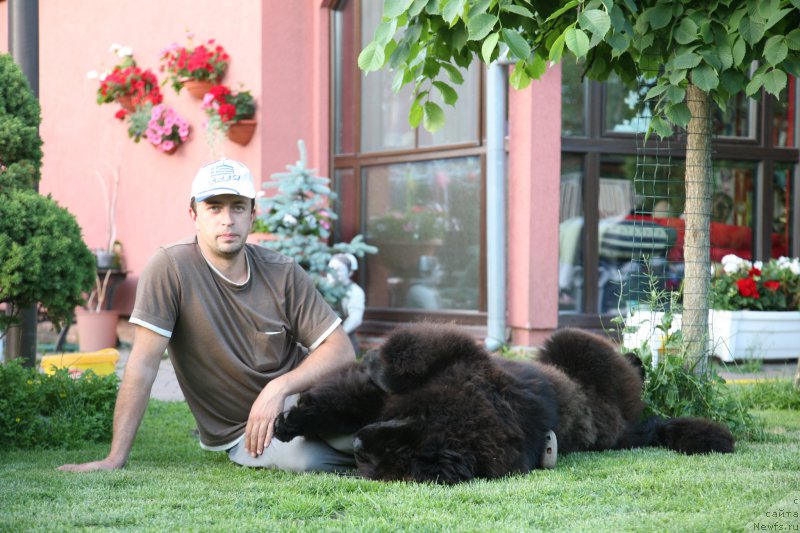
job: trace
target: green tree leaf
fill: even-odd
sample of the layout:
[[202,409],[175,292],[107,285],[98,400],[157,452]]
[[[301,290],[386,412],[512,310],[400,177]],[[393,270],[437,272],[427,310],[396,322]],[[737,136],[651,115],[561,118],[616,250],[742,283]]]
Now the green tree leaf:
[[445,121],[445,116],[443,110],[435,102],[427,101],[423,107],[423,125],[426,130],[430,132],[435,132],[443,126]]
[[689,44],[698,38],[698,25],[688,16],[683,18],[681,22],[675,30],[674,37],[677,42],[684,45]]
[[672,19],[672,5],[664,2],[646,10],[646,17],[652,29],[657,30],[666,27]]
[[463,84],[464,80],[462,75],[457,67],[447,62],[443,62],[442,66],[446,71],[451,82],[458,84]]
[[788,47],[792,50],[800,50],[800,28],[796,28],[786,35],[786,42]]
[[498,20],[496,16],[486,13],[482,13],[470,19],[467,26],[468,30],[468,40],[480,40],[486,37],[493,29]]
[[485,39],[481,48],[481,54],[484,62],[488,65],[491,61],[491,57],[499,39],[499,33],[496,32],[491,34]]
[[412,104],[409,111],[409,124],[414,128],[418,127],[423,117],[423,109],[421,105],[417,99]]
[[766,30],[766,21],[757,16],[745,16],[741,21],[739,25],[739,32],[746,42],[752,46],[754,46],[764,37]]
[[458,94],[454,89],[444,82],[440,81],[434,81],[433,84],[438,90],[442,96],[444,102],[448,105],[454,106],[458,98]]
[[549,60],[557,63],[561,59],[565,42],[565,33],[563,33],[557,37],[553,43],[550,49],[549,56]]
[[701,61],[701,56],[692,52],[688,52],[679,55],[674,58],[673,64],[674,68],[679,69],[688,69],[696,67]]
[[609,15],[605,11],[598,9],[586,9],[579,15],[579,23],[582,28],[587,30],[601,39],[607,34],[611,26],[611,21]]
[[686,103],[680,102],[667,107],[665,114],[672,123],[682,127],[686,126],[691,118],[691,113]]
[[776,69],[772,69],[764,75],[764,89],[769,93],[777,97],[786,86],[787,82],[787,75],[783,71]]
[[391,18],[396,18],[408,11],[414,0],[384,0],[383,13],[383,17],[388,19]]
[[530,78],[534,79],[538,79],[545,73],[547,66],[547,59],[542,56],[538,53],[535,53],[530,63],[527,63],[525,69]]
[[380,44],[385,46],[393,37],[397,27],[397,19],[384,20],[379,24],[375,31],[374,41],[378,42]]
[[534,16],[532,12],[526,8],[522,6],[513,4],[501,5],[501,11],[514,13],[532,19]]
[[526,41],[520,34],[518,31],[511,29],[503,28],[502,33],[504,41],[508,46],[512,54],[518,59],[525,60],[530,56],[531,50],[529,45]]
[[383,66],[385,58],[383,46],[375,41],[372,41],[363,49],[358,58],[358,65],[360,69],[366,72],[375,71],[379,70]]
[[764,57],[768,63],[774,66],[783,61],[788,56],[788,47],[783,36],[776,35],[769,38],[764,45]]
[[717,73],[711,65],[703,64],[692,70],[691,77],[692,83],[704,92],[709,93],[719,85],[719,79]]
[[466,0],[442,0],[439,7],[441,10],[441,14],[444,20],[452,27],[456,20],[462,12],[466,3]]
[[575,56],[581,58],[586,56],[590,48],[590,43],[589,39],[583,31],[572,26],[565,31],[565,43],[569,50],[572,51]]
[[512,87],[517,90],[523,89],[529,86],[532,80],[526,69],[526,64],[524,61],[520,61],[514,67],[509,78],[509,82]]
[[414,0],[413,4],[412,4],[408,10],[409,17],[415,17],[419,15],[429,2],[429,0]]

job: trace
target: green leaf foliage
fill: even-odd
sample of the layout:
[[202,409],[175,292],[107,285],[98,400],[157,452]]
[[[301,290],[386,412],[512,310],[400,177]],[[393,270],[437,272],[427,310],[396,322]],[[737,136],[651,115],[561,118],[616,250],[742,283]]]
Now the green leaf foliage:
[[[517,67],[510,73],[509,82],[514,88],[524,88],[544,73],[547,62],[559,62],[565,53],[585,61],[585,76],[602,82],[614,73],[631,86],[637,85],[642,77],[655,78],[655,87],[664,87],[649,95],[656,103],[651,129],[659,134],[672,134],[674,118],[683,121],[686,87],[691,83],[708,93],[713,102],[723,103],[742,90],[755,97],[762,88],[775,95],[786,87],[786,74],[800,74],[800,0],[699,1],[629,0],[572,0],[565,2],[546,0],[386,0],[384,18],[390,22],[396,19],[398,31],[414,31],[416,38],[407,41],[408,47],[390,61],[390,66],[408,73],[397,81],[413,83],[416,92],[430,91],[443,65],[466,67],[477,58],[489,64],[507,49],[509,58]],[[386,39],[383,29],[363,51],[358,63],[366,70],[382,69],[385,62],[374,45]],[[410,120],[429,125],[438,125],[438,120],[425,120],[424,104],[420,102],[410,113]],[[750,71],[754,60],[766,68]],[[436,58],[436,69],[430,68],[430,58]]]
[[[42,196],[33,191],[17,189],[6,189],[0,192],[0,303],[9,304],[16,310],[28,305],[39,303],[57,329],[72,318],[74,308],[84,303],[83,295],[94,287],[96,263],[95,257],[84,243],[80,228],[73,215],[50,198]],[[15,317],[0,314],[0,332],[13,322]]]
[[38,132],[40,120],[40,106],[30,89],[29,83],[21,70],[9,54],[0,54],[0,190],[10,187],[30,188],[39,181],[42,152],[41,148],[42,142]]
[[114,407],[118,388],[118,379],[116,375],[98,376],[89,371],[76,378],[65,369],[59,369],[51,374],[45,374],[34,368],[25,368],[15,359],[4,364],[0,364],[0,446],[4,449],[29,449],[34,450],[58,448],[74,449],[83,447],[89,442],[107,442],[111,439]]

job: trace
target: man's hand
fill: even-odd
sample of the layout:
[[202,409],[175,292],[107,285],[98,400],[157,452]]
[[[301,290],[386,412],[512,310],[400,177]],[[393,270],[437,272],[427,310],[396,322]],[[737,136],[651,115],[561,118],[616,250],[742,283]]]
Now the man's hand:
[[122,467],[123,465],[117,463],[107,458],[103,460],[78,464],[65,464],[57,469],[61,471],[72,472],[89,472],[102,470],[107,471],[118,469]]
[[285,399],[287,395],[281,386],[282,379],[276,378],[268,383],[256,399],[251,409],[248,419],[244,437],[245,450],[253,457],[261,455],[271,442],[273,436],[276,418],[283,412]]

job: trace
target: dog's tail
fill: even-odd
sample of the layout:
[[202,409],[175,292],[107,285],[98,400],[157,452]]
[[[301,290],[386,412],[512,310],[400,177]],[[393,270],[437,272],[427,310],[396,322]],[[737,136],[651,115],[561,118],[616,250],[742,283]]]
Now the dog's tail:
[[642,447],[662,447],[691,455],[715,452],[720,453],[734,453],[734,438],[730,431],[724,426],[708,419],[689,417],[666,419],[655,416],[651,416],[633,425],[632,424],[623,447],[629,448]]

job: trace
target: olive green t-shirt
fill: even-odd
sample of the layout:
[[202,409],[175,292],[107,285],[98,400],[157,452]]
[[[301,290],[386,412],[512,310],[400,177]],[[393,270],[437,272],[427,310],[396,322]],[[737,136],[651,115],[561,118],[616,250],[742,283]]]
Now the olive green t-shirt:
[[131,322],[143,326],[169,338],[169,353],[178,381],[199,428],[201,445],[210,449],[223,449],[235,443],[243,434],[252,404],[268,381],[297,367],[307,355],[337,327],[340,320],[324,300],[305,271],[291,259],[269,249],[249,244],[245,246],[249,272],[248,280],[240,285],[231,282],[204,259],[195,237],[160,248],[147,264],[139,280]]

